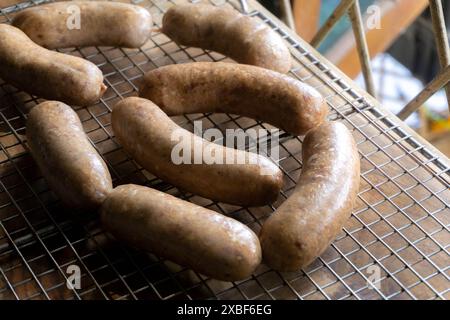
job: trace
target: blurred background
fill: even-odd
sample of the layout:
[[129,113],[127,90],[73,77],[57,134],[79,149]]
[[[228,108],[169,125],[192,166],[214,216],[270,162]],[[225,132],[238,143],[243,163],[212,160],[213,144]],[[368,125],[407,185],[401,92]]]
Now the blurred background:
[[[440,67],[428,0],[360,0],[360,6],[365,28],[365,33],[370,54],[376,97],[384,106],[396,114],[423,89],[438,74]],[[305,40],[311,41],[342,0],[258,0],[265,6],[289,25]],[[444,90],[440,90],[435,94],[417,111],[406,119],[406,123],[448,156],[450,156],[450,120],[448,104]],[[348,15],[344,14],[317,48],[326,57],[364,88],[364,79],[361,73],[352,26]],[[450,0],[441,0],[447,28],[450,24]],[[287,1],[290,6],[287,11],[286,7]]]

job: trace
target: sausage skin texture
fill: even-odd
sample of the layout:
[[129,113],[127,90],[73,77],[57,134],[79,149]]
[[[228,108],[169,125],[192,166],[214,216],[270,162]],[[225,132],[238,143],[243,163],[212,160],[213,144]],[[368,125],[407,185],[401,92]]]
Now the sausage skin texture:
[[343,124],[335,122],[330,122],[324,124],[308,133],[305,138],[302,151],[304,165],[297,185],[293,193],[262,226],[260,237],[263,253],[263,259],[268,266],[280,271],[295,271],[305,267],[322,254],[342,229],[345,222],[350,217],[359,187],[360,161],[355,142],[351,134]]
[[53,191],[66,206],[83,209],[95,209],[102,203],[106,196],[112,189],[111,177],[106,165],[101,157],[90,143],[84,131],[79,118],[73,109],[63,103],[55,101],[46,101],[34,107],[29,113],[26,125],[26,132],[28,145],[35,160],[44,177]]
[[20,89],[45,99],[61,101],[71,105],[90,105],[100,99],[107,87],[103,83],[103,74],[95,64],[81,58],[48,50],[34,43],[19,29],[6,24],[0,24],[0,77]]
[[108,196],[101,208],[101,219],[104,226],[110,233],[118,239],[138,248],[149,251],[183,266],[187,266],[198,272],[216,279],[227,281],[237,281],[249,277],[261,261],[261,251],[258,237],[245,225],[231,218],[222,215],[213,211],[150,188],[134,185],[122,185],[115,188]]
[[216,112],[242,115],[269,123],[289,133],[296,135],[303,135],[309,130],[319,125],[325,120],[328,113],[328,107],[322,96],[313,88],[288,76],[269,70],[253,66],[218,62],[198,62],[166,66],[150,71],[145,74],[140,86],[140,96],[151,100],[170,116],[183,114]]
[[[144,8],[131,4],[100,1],[66,1],[40,5],[26,9],[18,13],[14,18],[12,24],[22,30],[36,43],[49,49],[91,46],[108,46],[137,48],[142,46],[151,35],[152,21],[150,13]],[[75,13],[74,9],[79,10],[80,17],[79,22],[79,28],[74,24],[78,21],[72,18]]]
[[210,5],[198,4],[174,5],[163,15],[162,30],[167,36],[180,45],[197,47],[222,53],[240,63],[254,65],[284,73],[290,70],[292,63],[290,52],[280,36],[263,22],[253,17],[245,16],[230,8],[220,8]]
[[[217,201],[243,206],[259,206],[275,201],[282,186],[282,172],[273,162],[266,158],[257,154],[225,147],[208,141],[180,127],[175,123],[156,105],[148,100],[136,97],[131,97],[118,102],[114,107],[112,113],[112,127],[115,135],[124,148],[142,167],[164,180],[186,191]],[[195,162],[194,148],[198,155],[215,155],[223,162],[206,164],[204,160]],[[172,152],[176,156],[182,153],[186,161],[182,161],[176,165],[172,159]],[[182,142],[189,143],[193,148],[177,152],[177,146],[181,146]],[[227,151],[234,162],[230,164],[226,163]],[[239,159],[243,159],[244,164],[234,164]]]

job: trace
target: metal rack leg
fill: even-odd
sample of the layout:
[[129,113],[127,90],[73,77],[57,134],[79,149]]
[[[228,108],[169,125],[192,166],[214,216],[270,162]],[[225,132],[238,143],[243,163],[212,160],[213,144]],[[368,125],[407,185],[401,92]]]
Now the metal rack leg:
[[446,85],[450,80],[450,64],[431,82],[427,85],[425,89],[421,92],[407,105],[399,112],[397,116],[404,121],[410,115],[421,107],[434,93]]
[[[432,20],[435,39],[441,67],[443,69],[450,64],[450,56],[448,38],[445,22],[442,4],[442,0],[429,0],[431,14]],[[449,110],[450,112],[450,85],[447,85],[446,92]]]
[[356,43],[356,45],[363,74],[366,86],[366,91],[375,97],[375,88],[373,80],[373,77],[370,65],[370,56],[365,34],[365,32],[360,9],[359,0],[355,0],[349,9],[349,16],[351,21]]
[[314,47],[318,47],[328,34],[331,30],[341,18],[348,10],[355,0],[342,0],[328,19],[325,23],[319,30],[310,43]]
[[284,19],[288,27],[294,31],[296,31],[296,29],[293,15],[292,10],[292,8],[290,0],[282,0],[280,4],[281,5],[282,13]]
[[241,10],[244,13],[248,13],[249,9],[248,8],[248,4],[246,0],[240,0]]

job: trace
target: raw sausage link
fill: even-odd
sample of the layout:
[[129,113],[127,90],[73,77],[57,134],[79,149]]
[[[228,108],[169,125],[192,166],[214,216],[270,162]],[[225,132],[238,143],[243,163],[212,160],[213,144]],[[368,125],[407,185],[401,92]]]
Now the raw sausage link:
[[57,101],[46,101],[36,106],[30,111],[26,126],[27,142],[33,156],[53,192],[68,206],[86,209],[94,209],[98,207],[112,189],[111,177],[106,165],[100,156],[88,140],[78,116],[69,106]]
[[327,116],[328,108],[322,96],[314,89],[307,85],[288,76],[269,70],[253,66],[224,63],[199,62],[165,66],[146,73],[140,87],[140,96],[151,100],[159,106],[169,115],[176,115],[194,113],[219,112],[242,115],[264,121],[295,135],[303,135],[309,130],[321,124]]
[[34,43],[19,29],[6,24],[0,24],[0,78],[25,91],[43,98],[61,101],[73,105],[89,105],[100,99],[106,89],[103,83],[103,75],[99,68],[92,63],[84,59],[48,50]]
[[231,58],[240,63],[254,65],[284,73],[289,71],[292,63],[290,52],[280,36],[261,21],[253,17],[245,16],[232,9],[226,8],[218,8],[210,5],[192,4],[173,6],[164,14],[162,31],[170,38],[181,45],[198,47],[219,52]]
[[121,185],[113,190],[108,196],[101,208],[101,219],[106,229],[118,239],[136,247],[149,251],[206,275],[223,281],[237,281],[249,277],[261,261],[261,251],[258,238],[249,228],[237,221],[210,210],[153,189],[134,185]]
[[324,124],[308,133],[305,138],[302,149],[304,166],[297,185],[293,193],[263,225],[260,235],[264,261],[271,267],[280,271],[295,271],[308,265],[325,250],[342,229],[345,222],[350,216],[357,194],[359,185],[360,163],[356,146],[352,135],[343,124],[334,122]]
[[[114,106],[112,114],[112,125],[114,133],[125,149],[141,166],[162,179],[185,190],[213,200],[244,206],[258,206],[275,201],[282,186],[282,174],[278,167],[265,157],[256,154],[224,147],[207,141],[178,126],[157,106],[149,100],[135,97],[130,97],[121,101]],[[175,164],[172,158],[176,146],[180,146],[182,142],[187,143],[192,146],[191,150],[185,149],[187,160],[182,163]],[[205,163],[195,164],[194,151],[199,155],[216,155],[222,163]],[[228,152],[234,163],[239,159],[245,160],[245,164],[226,164],[226,156]]]
[[[19,12],[14,18],[12,24],[26,33],[33,41],[42,46],[51,49],[90,46],[108,46],[138,48],[144,44],[151,34],[152,20],[150,13],[144,8],[131,4],[100,1],[66,1],[41,5],[29,8]],[[75,15],[79,13],[79,18]]]

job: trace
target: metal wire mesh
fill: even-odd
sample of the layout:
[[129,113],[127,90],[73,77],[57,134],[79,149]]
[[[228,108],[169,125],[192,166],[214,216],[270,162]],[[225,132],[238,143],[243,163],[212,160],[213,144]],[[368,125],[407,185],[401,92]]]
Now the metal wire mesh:
[[[72,212],[64,208],[49,189],[27,150],[25,138],[26,112],[41,100],[0,81],[0,298],[6,299],[322,299],[450,299],[449,265],[450,172],[445,163],[401,128],[398,122],[359,95],[301,42],[291,37],[265,13],[254,9],[250,3],[249,12],[269,25],[284,37],[296,59],[296,65],[289,74],[317,88],[326,97],[332,112],[330,118],[344,123],[352,130],[360,151],[362,170],[360,192],[353,214],[343,231],[325,253],[306,269],[291,273],[279,273],[261,265],[250,279],[234,283],[225,283],[208,278],[147,253],[135,250],[117,242],[102,230],[94,213]],[[63,50],[64,52],[83,57],[97,64],[104,74],[108,89],[99,104],[77,109],[88,136],[108,164],[115,184],[132,183],[144,184],[183,198],[238,219],[258,232],[262,223],[292,192],[302,167],[301,153],[302,139],[281,134],[279,164],[285,175],[285,185],[277,202],[272,206],[257,208],[242,208],[215,202],[183,192],[157,179],[137,165],[121,148],[114,138],[110,123],[111,106],[124,97],[136,94],[136,83],[145,71],[164,65],[192,61],[216,61],[226,59],[219,54],[194,48],[179,47],[162,34],[154,33],[152,39],[140,49],[125,49],[101,47]],[[265,124],[246,118],[221,114],[196,114],[173,118],[183,127],[192,128],[193,120],[202,120],[203,127],[232,128],[267,128]],[[188,1],[137,0],[133,2],[149,9],[159,27],[163,12],[175,3],[183,3]],[[9,23],[18,10],[47,1],[34,0],[0,9],[0,23]],[[82,273],[81,290],[66,289],[67,268],[70,264],[79,266]],[[210,0],[213,5],[240,7],[238,1]],[[378,269],[380,277],[374,283],[372,276]]]

